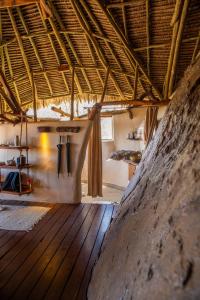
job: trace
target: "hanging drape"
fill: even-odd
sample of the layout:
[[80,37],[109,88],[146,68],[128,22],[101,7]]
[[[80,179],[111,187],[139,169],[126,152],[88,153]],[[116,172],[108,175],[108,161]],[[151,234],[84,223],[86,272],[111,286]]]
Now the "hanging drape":
[[100,114],[100,110],[96,110],[95,116],[92,122],[93,122],[88,148],[88,195],[94,197],[101,196],[102,198],[102,150],[101,135]]
[[157,119],[158,107],[149,107],[147,110],[146,114],[144,130],[144,138],[147,146],[151,140],[155,129],[157,128],[157,123],[158,125]]

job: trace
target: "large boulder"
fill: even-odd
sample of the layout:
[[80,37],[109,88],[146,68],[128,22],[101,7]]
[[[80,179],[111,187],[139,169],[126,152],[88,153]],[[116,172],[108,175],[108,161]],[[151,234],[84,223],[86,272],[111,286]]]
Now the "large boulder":
[[200,299],[200,60],[193,66],[189,67],[178,87],[154,138],[147,148],[137,171],[136,175],[130,183],[125,193],[122,204],[116,217],[112,223],[103,245],[102,251],[94,270],[88,292],[88,300],[132,300],[161,300],[168,299],[195,300]]

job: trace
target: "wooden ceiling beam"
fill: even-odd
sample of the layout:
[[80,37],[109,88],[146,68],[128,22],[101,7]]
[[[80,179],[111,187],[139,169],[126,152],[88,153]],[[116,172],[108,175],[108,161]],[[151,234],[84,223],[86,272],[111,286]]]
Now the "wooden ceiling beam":
[[[12,69],[11,60],[8,52],[8,48],[7,47],[3,50],[5,50],[5,54],[8,66],[8,67],[10,74],[11,78],[13,78],[14,74]],[[17,87],[17,83],[15,82],[13,82],[14,90],[15,88],[15,93],[17,97],[18,103],[20,103],[20,97],[19,92]]]
[[9,123],[10,123],[14,125],[16,124],[18,120],[17,121],[11,120],[11,119],[6,117],[4,114],[0,114],[0,119]]
[[149,1],[151,0],[146,0],[146,28],[147,44],[147,71],[149,77],[150,75],[150,51],[149,47],[150,43],[150,20],[149,5],[150,4]]
[[97,71],[97,74],[103,88],[103,83],[104,85],[103,81],[100,71],[97,66],[97,63],[95,58],[95,54],[93,49],[91,45],[91,42],[88,36],[88,35],[85,34],[85,38],[88,46],[89,51],[95,67],[96,73]]
[[[70,67],[69,66],[65,64],[62,64],[56,68],[52,68],[35,71],[33,69],[33,73],[36,74],[41,74],[51,72],[65,72],[70,71]],[[73,67],[76,69],[94,70],[99,71],[105,71],[105,68],[103,67],[92,65],[94,66],[77,66],[77,65]],[[111,73],[122,74],[126,76],[131,78],[135,78],[135,74],[124,71],[119,70],[111,68],[110,69]],[[13,80],[19,80],[20,82],[21,78],[21,77],[17,78],[13,78]],[[23,79],[24,79],[24,75],[22,78]]]
[[[61,36],[53,19],[54,18],[49,18],[49,22],[53,30],[60,47],[67,62],[69,66],[71,71],[72,71],[72,62],[70,57],[68,53],[64,42],[63,41]],[[77,87],[79,91],[79,93],[82,93],[82,90],[81,85],[78,78],[77,74],[75,72],[75,76],[74,79]]]
[[45,1],[46,0],[1,0],[0,3],[0,8],[10,8],[22,6],[32,4],[39,4],[44,18],[48,18],[52,16],[51,11],[47,5]]
[[[44,66],[39,54],[38,50],[34,41],[32,37],[30,35],[29,40],[32,46],[36,57],[39,64],[42,70],[43,68],[44,70]],[[25,30],[27,35],[29,35],[29,30],[23,15],[21,10],[18,6],[17,11],[18,13],[21,21]],[[44,73],[44,76],[48,86],[50,93],[51,94],[53,94],[53,92],[50,82],[46,73]]]
[[155,101],[146,100],[142,101],[138,100],[122,100],[118,101],[108,101],[101,103],[97,103],[99,104],[97,105],[104,106],[123,105],[121,106],[125,105],[138,106],[146,107],[153,106],[159,106],[157,107],[163,106],[167,106],[170,102],[170,100]]
[[[171,40],[170,42],[158,44],[154,44],[147,46],[135,48],[133,50],[136,52],[140,52],[144,51],[148,49],[156,49],[168,47],[170,44],[171,46]],[[21,34],[21,39],[24,40],[31,38],[29,37],[34,38],[40,37],[43,35],[54,35],[54,32],[51,30],[47,30],[44,32],[33,33],[22,35]],[[108,41],[112,46],[112,44],[122,48],[124,48],[124,46],[122,44],[112,40],[107,37],[93,32],[92,35],[98,39],[103,39],[101,40]],[[0,48],[3,48],[16,41],[16,37],[14,37],[9,40],[3,41],[2,39],[0,42]],[[85,34],[85,32],[84,31],[80,32],[68,31],[69,30],[62,31],[64,30],[59,30],[59,33],[62,34],[81,35]],[[195,36],[197,37],[190,37],[182,40],[182,43],[186,43],[194,41],[197,41],[199,38],[199,36]]]
[[104,82],[103,91],[100,101],[100,103],[103,103],[104,101],[104,97],[105,99],[106,92],[108,81],[109,76],[110,72],[110,70],[108,66],[106,73],[105,81]]
[[[128,32],[127,23],[126,12],[126,8],[124,5],[122,8],[123,26],[124,24],[124,34],[127,40],[128,40]],[[122,0],[122,4],[123,2],[123,0]]]
[[182,13],[181,15],[179,27],[177,36],[175,49],[174,56],[171,73],[169,85],[169,96],[172,94],[174,86],[175,77],[176,73],[176,69],[178,61],[178,57],[181,44],[182,37],[185,24],[186,20],[187,13],[189,6],[190,0],[185,0],[183,7]]
[[[82,5],[87,13],[91,20],[97,28],[99,32],[102,37],[105,36],[103,30],[99,24],[96,18],[91,10],[89,6],[84,0],[80,0]],[[116,56],[110,42],[110,39],[106,40],[104,40],[110,52],[116,63],[121,70],[122,72],[123,68],[119,60]],[[126,80],[132,91],[133,91],[133,89],[128,77],[126,76],[125,75]],[[100,35],[96,35],[98,39],[98,37]],[[122,47],[123,47],[123,45],[119,45]]]
[[[181,43],[183,31],[185,23],[190,0],[183,0],[182,2],[181,0],[181,5],[177,5],[176,4],[174,13],[171,24],[173,24],[173,31],[172,35],[171,46],[168,62],[168,64],[166,76],[164,88],[164,97],[168,97],[172,94],[173,90],[175,77],[176,73],[176,69],[178,58],[179,51]],[[180,0],[177,0],[177,3],[180,4]]]
[[[48,29],[47,24],[46,24],[41,11],[39,5],[37,5],[41,18],[43,25],[45,29],[46,30],[49,41],[51,45],[51,47],[54,53],[56,60],[58,64],[59,66],[60,64],[60,60],[58,55],[52,38],[51,33],[48,33],[49,32]],[[65,77],[65,75],[63,71],[61,72],[64,84],[67,91],[68,93],[69,91],[69,87]],[[52,33],[54,34],[53,30]]]
[[75,71],[73,67],[72,70],[72,82],[71,87],[72,85],[71,89],[71,93],[70,108],[70,120],[73,120],[74,118],[74,83]]
[[0,82],[2,87],[0,93],[5,100],[8,105],[13,111],[13,112],[17,112],[17,113],[21,111],[21,108],[17,100],[16,100],[14,95],[10,87],[2,70],[0,68]]
[[17,112],[16,108],[12,101],[9,97],[5,92],[3,88],[1,86],[0,89],[0,94],[10,108],[13,112]]
[[119,2],[108,4],[105,6],[109,9],[114,8],[123,8],[127,6],[131,6],[137,4],[139,2],[143,2],[143,0],[127,0],[123,2]]
[[148,75],[146,71],[142,65],[139,59],[136,55],[135,51],[133,49],[130,45],[126,38],[119,28],[118,24],[116,22],[110,12],[107,10],[105,5],[99,0],[95,0],[96,3],[98,4],[102,11],[104,15],[107,19],[120,41],[124,46],[128,55],[128,57],[130,57],[134,65],[136,65],[137,64],[141,72],[152,87],[153,87],[160,99],[162,99],[162,96],[160,92],[155,85],[152,80]]
[[[79,2],[75,0],[71,0],[72,7],[73,7],[77,17],[79,21],[81,26],[85,32],[88,36],[88,37],[91,41],[100,60],[104,67],[105,71],[107,70],[108,66],[108,64],[104,54],[101,48],[96,39],[96,38],[93,37],[91,33],[91,27],[88,22],[82,9]],[[124,96],[114,76],[111,71],[110,75],[110,79],[111,78],[117,91],[122,98],[124,99]]]
[[137,96],[137,92],[138,80],[138,67],[136,64],[135,75],[134,87],[133,100],[136,100]]
[[38,3],[41,1],[39,0],[1,0],[0,3],[0,8],[11,8],[17,6],[27,5],[30,4]]
[[20,50],[23,60],[29,79],[31,85],[31,72],[28,61],[24,48],[23,44],[19,31],[18,31],[16,22],[11,9],[9,8],[8,7],[8,12],[11,22],[16,38],[17,39]]
[[200,44],[200,31],[199,29],[199,34],[197,39],[195,45],[192,57],[191,63],[193,63],[195,61],[197,54],[198,49]]
[[[76,60],[79,65],[82,65],[82,63],[78,56],[76,51],[70,38],[68,33],[65,32],[65,26],[61,18],[52,2],[52,1],[49,0],[48,3],[51,9],[53,14],[57,21],[58,21],[59,25],[64,33],[64,35],[71,50]],[[92,87],[88,78],[87,74],[83,68],[82,73],[84,78],[87,84],[90,91],[92,91]]]

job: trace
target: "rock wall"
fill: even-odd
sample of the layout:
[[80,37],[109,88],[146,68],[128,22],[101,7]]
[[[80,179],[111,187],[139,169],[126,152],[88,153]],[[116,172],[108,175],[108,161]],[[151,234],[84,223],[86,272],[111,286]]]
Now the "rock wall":
[[88,300],[128,300],[157,300],[168,299],[195,300],[200,299],[200,59],[196,64],[188,69],[177,90],[158,129],[153,141],[149,145],[140,164],[136,175],[129,185],[125,193],[123,203],[116,217],[113,221],[104,243],[100,257],[94,270],[88,292]]

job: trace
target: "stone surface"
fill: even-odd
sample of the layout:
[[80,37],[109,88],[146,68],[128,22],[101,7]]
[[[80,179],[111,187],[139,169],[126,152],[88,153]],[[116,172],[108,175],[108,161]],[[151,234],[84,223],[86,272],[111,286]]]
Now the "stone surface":
[[195,65],[189,68],[181,82],[165,115],[160,124],[154,139],[149,145],[138,168],[136,175],[130,183],[125,193],[123,202],[116,217],[113,221],[104,243],[100,257],[94,270],[88,292],[88,300],[128,300],[157,300],[168,299],[195,300],[200,299],[200,60]]

